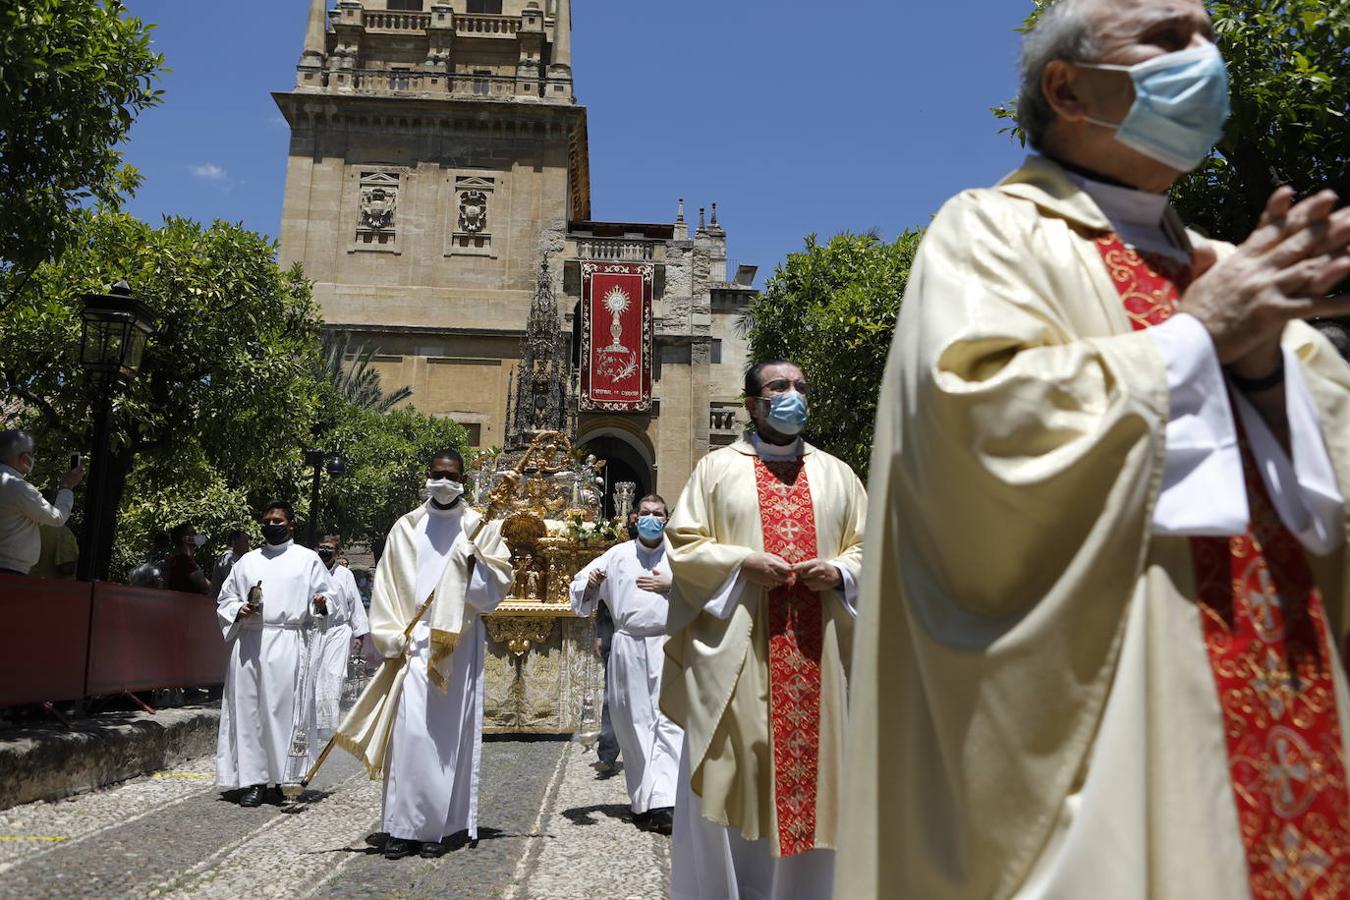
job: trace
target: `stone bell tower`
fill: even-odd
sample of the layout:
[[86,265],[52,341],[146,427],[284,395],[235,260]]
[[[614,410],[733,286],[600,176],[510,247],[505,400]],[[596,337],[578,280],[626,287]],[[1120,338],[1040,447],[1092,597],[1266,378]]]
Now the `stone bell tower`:
[[327,325],[380,348],[374,362],[387,386],[411,385],[415,405],[424,412],[452,417],[466,426],[476,447],[505,444],[510,375],[536,295],[540,258],[550,261],[554,290],[560,288],[567,222],[591,218],[586,110],[574,101],[571,54],[571,0],[312,0],[294,89],[273,94],[291,129],[280,255],[283,263],[302,262]]

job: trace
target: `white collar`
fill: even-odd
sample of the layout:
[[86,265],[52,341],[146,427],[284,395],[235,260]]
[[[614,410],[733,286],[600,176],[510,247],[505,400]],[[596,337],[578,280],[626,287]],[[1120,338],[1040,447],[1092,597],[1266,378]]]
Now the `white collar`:
[[751,444],[761,458],[775,460],[794,459],[801,455],[802,443],[800,436],[788,445],[778,445],[769,443],[763,440],[757,433],[752,431],[750,435]]
[[260,549],[265,556],[271,557],[278,556],[291,548],[295,542],[293,538],[279,544],[264,544]]
[[1167,193],[1155,193],[1094,180],[1069,171],[1067,176],[1091,197],[1119,237],[1127,244],[1139,250],[1164,256],[1182,263],[1190,263],[1189,253],[1175,246],[1168,237],[1163,222],[1169,200]]
[[25,476],[16,469],[4,463],[0,463],[0,472],[13,475],[14,476],[26,480]]
[[448,509],[442,509],[436,506],[430,498],[424,504],[430,515],[440,518],[449,518],[462,515],[465,504],[463,500]]

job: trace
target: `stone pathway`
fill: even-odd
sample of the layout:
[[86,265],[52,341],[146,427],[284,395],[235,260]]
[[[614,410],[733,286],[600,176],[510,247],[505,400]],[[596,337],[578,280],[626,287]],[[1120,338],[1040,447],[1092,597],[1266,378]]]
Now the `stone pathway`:
[[271,805],[247,810],[222,799],[212,784],[213,760],[200,758],[166,772],[55,803],[35,803],[0,811],[0,897],[146,896],[172,898],[297,897],[437,897],[548,900],[570,898],[662,898],[669,883],[668,838],[636,830],[629,816],[622,776],[598,780],[590,765],[596,758],[575,745],[557,741],[492,741],[484,743],[479,842],[430,860],[413,857],[389,863],[365,844],[365,836],[378,828],[380,791],[345,754],[336,753],[314,784],[310,799],[295,812]]

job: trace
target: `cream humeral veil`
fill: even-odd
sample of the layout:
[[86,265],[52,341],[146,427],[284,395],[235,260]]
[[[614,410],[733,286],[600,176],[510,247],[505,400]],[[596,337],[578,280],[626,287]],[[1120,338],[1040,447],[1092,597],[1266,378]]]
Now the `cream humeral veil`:
[[[849,898],[997,898],[1039,896],[1031,885],[1047,865],[1066,869],[1107,862],[1095,875],[1099,897],[1235,897],[1249,893],[1224,747],[1223,720],[1204,646],[1187,539],[1153,535],[1151,523],[1162,471],[1169,398],[1164,363],[1149,334],[1133,331],[1092,238],[1110,225],[1089,197],[1053,162],[1035,158],[994,188],[963,192],[943,206],[924,238],[912,271],[881,388],[870,482],[870,510],[856,634],[837,896]],[[1301,361],[1343,496],[1350,490],[1350,370],[1320,333],[1300,322],[1287,326],[1283,342]],[[1132,728],[1110,740],[1129,751],[1118,771],[1100,773],[1117,802],[1085,807],[1065,802],[1089,779],[1107,695],[1129,684]],[[1345,548],[1328,558],[1312,558],[1336,644],[1347,620]],[[1058,843],[1073,816],[1113,838],[1070,853]],[[1346,736],[1345,680],[1338,657],[1332,660]],[[1117,673],[1127,621],[1132,655]],[[1070,872],[1079,885],[1095,873]],[[1128,865],[1107,871],[1128,850]]]
[[[407,669],[403,633],[426,598],[415,596],[418,570],[416,528],[429,513],[424,505],[403,516],[392,529],[376,572],[369,618],[372,639],[385,661],[338,729],[336,743],[363,761],[371,778],[382,777],[385,756]],[[468,539],[483,518],[478,512],[466,508],[463,518],[463,533],[452,548],[445,569],[435,590],[435,599],[424,618],[432,630],[428,680],[445,692],[452,664],[451,654],[473,611],[464,603],[471,576],[469,561],[473,556],[482,575],[496,581],[504,594],[513,576],[509,549],[501,535],[501,522],[490,521],[472,543]]]
[[[769,677],[768,616],[764,589],[747,583],[730,618],[719,619],[702,608],[734,576],[749,553],[763,550],[753,445],[744,438],[701,459],[672,512],[665,531],[673,579],[661,697],[661,711],[685,730],[693,790],[700,795],[704,817],[735,828],[748,840],[770,838],[772,855],[779,856],[768,702]],[[846,676],[854,623],[836,590],[822,594],[823,622],[815,847],[836,848],[847,692]],[[853,470],[840,460],[804,442],[803,457],[815,519],[818,556],[848,570],[855,579],[860,577],[867,496]]]

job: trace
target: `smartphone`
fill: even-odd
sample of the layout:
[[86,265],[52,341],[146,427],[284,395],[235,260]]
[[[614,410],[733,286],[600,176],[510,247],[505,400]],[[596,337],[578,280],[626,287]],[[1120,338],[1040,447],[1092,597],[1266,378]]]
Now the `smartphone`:
[[73,470],[81,467],[82,461],[82,455],[77,452],[70,455],[70,468]]

